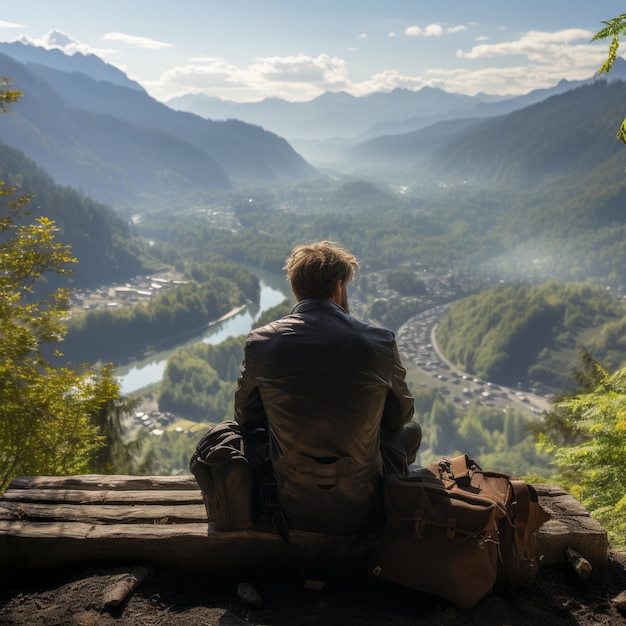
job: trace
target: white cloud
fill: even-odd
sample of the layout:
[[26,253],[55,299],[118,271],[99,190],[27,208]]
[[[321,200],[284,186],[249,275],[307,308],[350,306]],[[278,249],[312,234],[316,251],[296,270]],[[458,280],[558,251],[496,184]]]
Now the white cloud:
[[152,39],[146,37],[131,35],[125,33],[115,32],[110,32],[102,36],[102,39],[106,41],[116,41],[135,47],[145,49],[152,49],[150,50],[169,48],[173,47],[173,44]]
[[480,93],[486,93],[513,96],[525,94],[537,89],[551,87],[564,79],[573,81],[587,79],[593,76],[602,61],[602,55],[593,52],[586,57],[581,57],[578,65],[567,63],[562,65],[530,64],[521,64],[510,67],[489,67],[472,70],[460,68],[452,69],[435,68],[427,70],[423,75],[407,75],[395,70],[388,70],[378,73],[359,83],[353,83],[345,90],[355,95],[365,95],[377,91],[388,92],[398,87],[415,90],[425,87],[439,88],[448,92],[469,95]]
[[[499,43],[477,45],[468,52],[459,49],[457,58],[470,62],[453,69],[431,67],[421,75],[408,75],[392,69],[380,72],[357,84],[352,84],[350,92],[356,95],[362,95],[375,91],[389,91],[398,86],[414,90],[426,86],[437,87],[449,92],[472,95],[480,92],[512,96],[525,94],[536,89],[552,87],[562,80],[584,80],[593,76],[606,56],[606,46],[589,43],[593,34],[588,30],[570,29],[556,32],[531,31],[521,34],[518,39]],[[492,59],[500,59],[492,63]]]
[[518,40],[489,44],[483,44],[476,46],[469,52],[457,51],[458,58],[479,59],[493,57],[502,57],[516,55],[522,55],[535,60],[543,58],[548,60],[556,51],[560,54],[576,41],[584,41],[587,45],[593,35],[591,31],[580,29],[570,29],[554,32],[530,31],[522,35]]
[[441,36],[443,33],[443,27],[438,24],[431,24],[423,28],[416,25],[405,28],[405,34],[409,36]]
[[9,29],[25,28],[25,25],[17,23],[8,22],[6,21],[0,20],[0,28],[11,28]]
[[368,39],[368,37],[369,37],[367,33],[362,33],[357,37],[360,39]]
[[445,27],[441,24],[436,23],[432,23],[423,28],[417,25],[410,26],[405,29],[405,34],[409,36],[422,37],[439,37],[445,34],[452,34],[464,31],[466,30],[466,26],[461,25],[450,27]]
[[[531,32],[522,34],[518,40],[499,43],[475,45],[470,51],[458,50],[457,57],[467,62],[464,66],[453,69],[431,67],[422,74],[411,75],[392,68],[385,69],[357,82],[351,79],[348,63],[344,59],[326,54],[316,56],[300,55],[256,58],[246,66],[239,66],[221,58],[199,57],[190,60],[189,64],[173,68],[162,74],[159,80],[142,84],[156,96],[165,99],[186,93],[204,93],[208,95],[240,101],[256,101],[269,96],[295,101],[307,101],[325,92],[342,90],[357,96],[379,91],[390,91],[398,87],[415,90],[427,86],[440,88],[449,92],[472,95],[480,92],[505,95],[520,95],[536,89],[555,86],[561,79],[580,80],[592,77],[606,55],[605,47],[589,43],[589,31],[569,30],[551,33]],[[489,60],[499,57],[503,60],[490,65]]]
[[197,57],[191,60],[190,64],[173,68],[163,73],[159,80],[144,84],[153,94],[170,96],[184,93],[200,92],[215,96],[237,100],[250,101],[258,100],[268,95],[289,100],[309,100],[330,89],[336,90],[350,86],[346,62],[342,59],[324,54],[314,57],[304,55],[267,57],[254,59],[252,63],[245,67],[241,67],[219,58]]
[[300,82],[308,82],[312,81],[334,85],[344,84],[348,81],[347,64],[343,59],[324,54],[314,57],[300,54],[296,56],[259,58],[248,68],[253,72],[271,80],[294,80]]

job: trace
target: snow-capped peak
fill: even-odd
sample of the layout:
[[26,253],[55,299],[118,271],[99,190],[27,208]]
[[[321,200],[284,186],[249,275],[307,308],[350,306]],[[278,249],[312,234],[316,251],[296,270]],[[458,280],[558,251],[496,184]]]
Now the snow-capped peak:
[[55,49],[60,50],[70,56],[78,52],[84,55],[88,55],[92,53],[91,49],[87,45],[83,44],[60,30],[52,30],[40,38],[34,38],[26,35],[22,35],[13,41],[32,46],[43,48],[48,50]]

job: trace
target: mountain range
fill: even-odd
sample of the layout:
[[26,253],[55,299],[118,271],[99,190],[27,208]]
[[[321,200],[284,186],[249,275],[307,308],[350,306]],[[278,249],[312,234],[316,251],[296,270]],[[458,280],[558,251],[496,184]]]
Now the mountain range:
[[[240,103],[200,94],[189,94],[173,98],[165,102],[172,108],[195,113],[210,119],[239,119],[262,126],[296,143],[302,141],[338,139],[360,141],[383,135],[400,134],[415,131],[438,122],[465,117],[491,117],[512,112],[597,80],[595,76],[579,81],[563,80],[553,87],[535,90],[522,96],[508,97],[484,95],[468,96],[446,92],[438,88],[424,87],[415,91],[397,88],[388,93],[379,92],[357,98],[345,92],[326,93],[307,102],[289,102],[275,98],[268,98],[258,102]],[[626,78],[626,62],[620,58],[611,73],[611,79]]]
[[0,75],[10,77],[13,87],[21,91],[23,96],[10,115],[2,118],[2,141],[21,150],[60,183],[80,189],[98,200],[116,207],[128,207],[139,202],[173,198],[205,192],[231,189],[245,182],[265,183],[306,180],[318,176],[317,171],[282,138],[257,126],[236,120],[220,121],[206,120],[194,114],[176,111],[153,99],[140,87],[97,59],[78,54],[60,57],[57,50],[34,49],[19,42],[0,44]]
[[9,76],[25,95],[2,122],[2,141],[21,150],[60,183],[72,186],[113,207],[129,207],[152,201],[174,201],[207,191],[228,191],[249,183],[262,184],[310,180],[322,175],[316,167],[330,163],[343,171],[400,175],[411,180],[422,178],[469,180],[490,184],[533,184],[557,172],[588,171],[607,162],[619,163],[621,145],[613,139],[626,111],[623,105],[626,62],[619,57],[608,79],[594,76],[584,81],[563,81],[551,88],[508,99],[481,94],[471,97],[426,87],[416,91],[403,89],[357,97],[344,93],[327,93],[308,102],[293,103],[271,98],[258,103],[234,103],[191,94],[164,104],[150,97],[142,87],[94,55],[72,55],[15,42],[0,44],[0,75]]
[[240,103],[213,98],[202,94],[190,94],[170,99],[167,105],[213,119],[235,118],[260,125],[286,138],[304,157],[317,166],[355,165],[354,158],[360,151],[363,155],[368,149],[359,147],[369,140],[380,140],[394,146],[393,136],[407,135],[406,143],[411,143],[416,135],[408,135],[427,128],[425,136],[441,142],[448,136],[480,120],[509,114],[589,84],[626,79],[626,62],[619,57],[609,77],[599,78],[595,76],[579,81],[563,80],[553,87],[535,90],[525,95],[509,98],[479,94],[475,96],[463,96],[428,87],[415,91],[399,88],[387,93],[379,93],[358,97],[342,92],[324,94],[308,102],[292,102],[271,98],[256,103]]
[[[213,98],[202,94],[180,96],[166,102],[170,107],[195,113],[204,117],[214,119],[241,119],[270,129],[291,141],[308,140],[324,140],[336,137],[347,139],[365,138],[384,133],[375,130],[385,124],[400,124],[406,120],[422,120],[423,126],[441,119],[466,115],[479,103],[485,103],[484,96],[473,97],[448,93],[439,89],[425,87],[417,91],[398,88],[388,93],[379,92],[359,97],[343,92],[327,92],[312,100],[305,102],[289,102],[275,98],[269,98],[253,103],[240,103]],[[401,131],[416,129],[410,126]]]

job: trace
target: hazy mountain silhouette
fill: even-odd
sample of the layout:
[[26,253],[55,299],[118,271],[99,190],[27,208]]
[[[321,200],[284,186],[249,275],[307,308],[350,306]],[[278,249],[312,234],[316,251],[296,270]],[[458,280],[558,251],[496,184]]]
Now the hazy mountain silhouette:
[[[362,164],[369,164],[380,159],[372,150],[378,145],[384,154],[405,142],[389,138],[394,135],[402,135],[430,128],[422,138],[436,143],[444,140],[445,135],[481,119],[495,117],[516,111],[598,80],[597,75],[581,81],[563,80],[553,87],[535,90],[525,95],[509,98],[479,94],[473,97],[459,95],[427,87],[418,90],[396,89],[388,93],[377,93],[357,98],[346,93],[326,93],[308,102],[289,102],[274,98],[252,103],[237,103],[199,94],[182,96],[168,100],[168,105],[176,109],[190,111],[207,118],[220,119],[236,118],[260,125],[288,138],[291,144],[312,163],[319,166],[341,167],[348,153],[353,160],[358,153]],[[608,78],[609,82],[626,78],[626,61],[619,59]],[[430,152],[409,140],[407,149],[423,156]],[[440,123],[462,120],[448,127]],[[367,140],[377,140],[372,144],[366,144]]]
[[323,140],[336,136],[350,139],[363,134],[371,127],[378,124],[415,117],[429,118],[438,113],[448,113],[453,117],[465,116],[478,102],[483,103],[487,96],[472,97],[448,93],[439,89],[425,87],[418,91],[397,88],[389,93],[379,92],[357,98],[344,92],[327,92],[308,102],[289,102],[272,97],[255,103],[240,103],[213,98],[201,94],[183,96],[171,99],[166,103],[172,108],[193,112],[206,118],[217,119],[235,118],[258,124],[291,140]]
[[[38,63],[25,64],[0,53],[0,75],[10,77],[24,95],[10,115],[3,119],[2,137],[5,142],[22,150],[59,182],[83,190],[99,200],[116,205],[127,205],[140,198],[171,197],[202,191],[228,189],[241,182],[268,182],[280,180],[301,180],[317,176],[317,172],[283,139],[258,127],[238,121],[213,122],[189,113],[177,112],[158,102],[136,87],[97,79],[78,71],[70,72],[71,60],[78,57],[80,69],[84,69],[84,57],[77,55],[64,59],[63,70]],[[24,55],[24,44],[13,43],[10,49]],[[42,51],[46,54],[58,51]]]
[[[333,93],[329,92],[307,102],[290,102],[275,98],[269,98],[254,103],[239,103],[199,94],[188,94],[170,99],[167,103],[171,108],[192,112],[206,118],[217,119],[235,118],[262,126],[285,137],[295,145],[311,146],[306,142],[317,141],[332,143],[339,140],[361,141],[379,136],[412,132],[442,121],[472,117],[477,118],[492,117],[514,111],[594,81],[596,76],[576,82],[563,80],[553,87],[535,90],[522,96],[504,97],[481,94],[472,97],[446,92],[440,89],[427,87],[415,91],[398,88],[388,93],[381,92],[359,97],[352,96],[344,92]],[[619,59],[609,78],[615,79],[626,75],[626,61]]]

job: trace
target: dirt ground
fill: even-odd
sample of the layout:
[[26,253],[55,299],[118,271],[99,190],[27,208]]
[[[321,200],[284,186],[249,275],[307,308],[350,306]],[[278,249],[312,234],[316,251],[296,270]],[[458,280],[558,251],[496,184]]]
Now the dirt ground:
[[[594,569],[590,580],[579,579],[570,566],[542,568],[533,589],[512,595],[492,594],[470,609],[459,610],[442,600],[407,589],[389,585],[365,576],[344,575],[320,591],[305,591],[295,571],[276,574],[258,574],[253,580],[237,581],[236,577],[223,577],[219,580],[205,579],[201,575],[148,569],[148,575],[121,604],[110,606],[110,591],[119,581],[127,578],[137,565],[103,569],[82,569],[16,576],[4,570],[0,602],[0,625],[42,626],[227,626],[242,624],[257,626],[351,625],[370,626],[376,625],[489,626],[562,626],[569,625],[590,626],[626,624],[626,615],[611,600],[626,589],[626,553],[612,554],[607,569]],[[240,587],[240,583],[249,583],[252,587]]]

